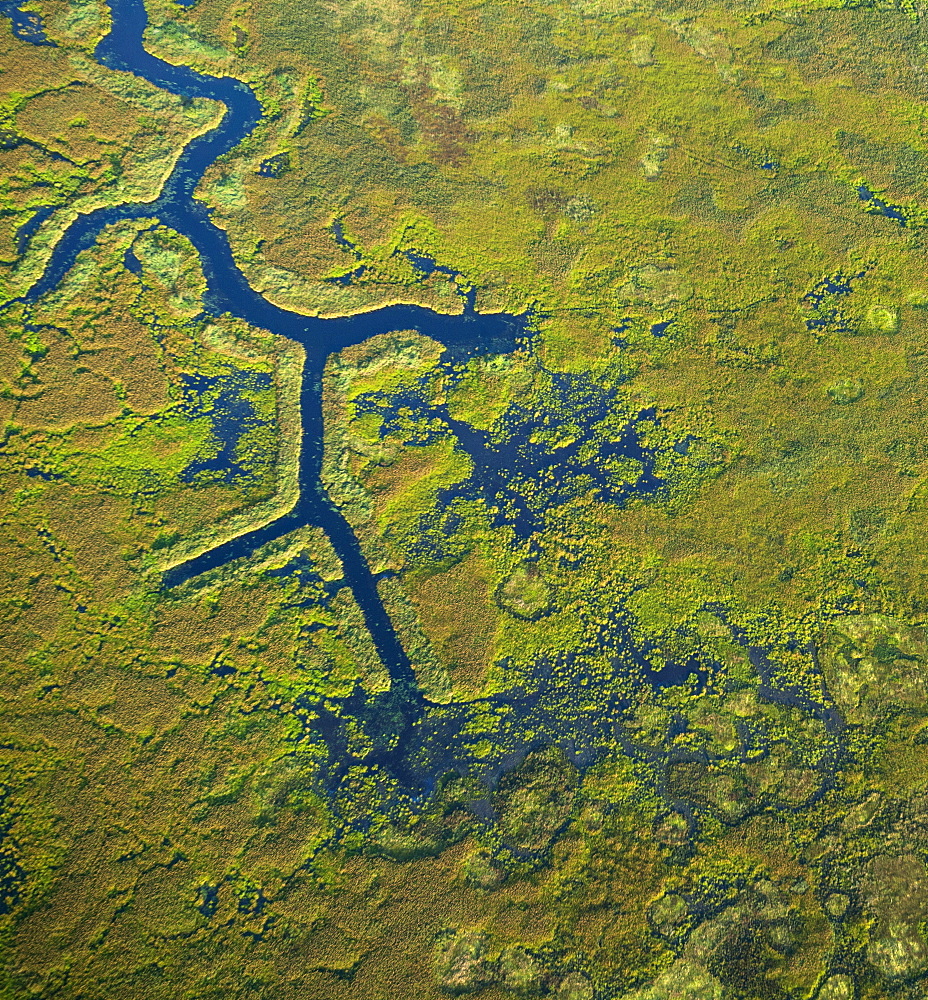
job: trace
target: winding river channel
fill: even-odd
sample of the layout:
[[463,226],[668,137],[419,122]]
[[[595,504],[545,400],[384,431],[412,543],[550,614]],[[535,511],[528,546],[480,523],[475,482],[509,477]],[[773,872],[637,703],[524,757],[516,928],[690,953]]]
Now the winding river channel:
[[301,400],[302,433],[299,500],[292,511],[274,522],[207,551],[165,573],[164,583],[172,587],[198,574],[254,552],[259,546],[303,525],[312,524],[324,529],[343,565],[345,577],[361,609],[378,652],[395,685],[408,689],[417,687],[410,663],[377,591],[376,583],[352,529],[328,496],[320,480],[323,448],[322,376],[327,356],[378,334],[412,328],[450,348],[474,353],[510,351],[527,331],[527,316],[476,313],[471,296],[462,315],[444,315],[419,306],[396,305],[352,316],[327,319],[309,317],[276,307],[252,289],[234,260],[226,233],[212,222],[208,208],[194,197],[194,190],[211,164],[246,138],[260,122],[263,108],[249,87],[235,78],[208,76],[152,57],[143,47],[143,36],[148,20],[143,0],[109,0],[113,28],[97,46],[94,57],[105,67],[135,74],[163,89],[183,97],[212,99],[227,108],[219,125],[187,144],[155,202],[122,204],[81,215],[61,238],[41,279],[23,297],[33,302],[60,282],[80,252],[91,247],[104,227],[132,218],[155,217],[189,239],[199,253],[207,283],[206,309],[213,314],[228,313],[301,344],[305,350]]
[[[480,732],[492,735],[495,751],[491,760],[471,750],[475,707],[472,703],[432,704],[423,697],[407,654],[378,593],[377,584],[352,528],[328,496],[321,481],[323,449],[322,375],[328,355],[379,334],[414,328],[457,354],[512,352],[530,332],[530,316],[477,313],[473,294],[465,296],[463,313],[451,316],[413,305],[396,305],[353,316],[324,319],[309,317],[275,306],[252,289],[234,260],[226,233],[211,221],[209,209],[193,195],[209,165],[243,141],[261,121],[263,110],[253,91],[236,78],[208,76],[155,58],[142,47],[147,15],[143,0],[108,0],[113,18],[111,31],[99,44],[94,55],[103,66],[137,75],[174,94],[220,101],[226,109],[219,126],[187,144],[155,202],[123,204],[79,216],[57,244],[44,274],[20,301],[33,302],[58,285],[82,251],[91,248],[104,228],[123,220],[155,217],[188,238],[199,253],[207,283],[204,310],[215,315],[228,313],[301,344],[306,349],[301,394],[302,429],[298,501],[290,512],[265,526],[217,546],[165,573],[167,588],[255,551],[260,546],[308,523],[327,532],[381,659],[391,675],[391,690],[371,695],[358,688],[349,698],[296,705],[308,726],[322,733],[331,752],[327,783],[334,790],[354,764],[361,763],[389,772],[408,801],[419,801],[446,771],[478,764],[492,787],[494,776],[513,767],[532,745],[559,744],[580,768],[592,762],[605,746],[619,742],[628,754],[657,767],[665,752],[660,748],[639,746],[629,739],[621,720],[624,706],[620,696],[604,692],[594,705],[584,693],[584,668],[568,654],[565,663],[571,684],[558,677],[558,663],[540,663],[525,687],[480,700]],[[648,676],[647,650],[638,649],[619,613],[597,648],[597,655]],[[760,693],[769,700],[800,706],[796,696],[777,691],[774,671],[765,649],[735,635],[749,653],[761,680]],[[653,675],[652,684],[679,684],[690,673],[699,674],[699,664],[686,664],[666,678]],[[364,732],[369,748],[359,758],[351,748],[346,719]],[[22,27],[22,39],[48,45],[31,20]],[[823,719],[831,730],[841,726],[820,705],[800,705]],[[627,433],[620,450],[646,460],[633,435]],[[655,489],[660,481],[649,474],[637,487]],[[675,808],[689,815],[688,805],[675,802]],[[760,736],[744,736],[745,746]]]

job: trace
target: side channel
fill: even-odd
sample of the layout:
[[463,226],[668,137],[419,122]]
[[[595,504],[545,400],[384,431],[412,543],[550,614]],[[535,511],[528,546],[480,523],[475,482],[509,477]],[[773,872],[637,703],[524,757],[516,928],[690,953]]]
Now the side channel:
[[377,590],[377,586],[354,531],[327,495],[321,480],[323,442],[322,375],[328,355],[378,334],[412,328],[441,342],[455,354],[512,351],[529,330],[529,315],[477,314],[473,294],[467,297],[463,315],[444,315],[416,305],[396,305],[353,316],[325,319],[308,317],[276,307],[252,289],[233,258],[227,235],[211,221],[207,207],[192,197],[199,182],[213,161],[231,150],[255,129],[262,116],[261,105],[247,84],[230,77],[210,77],[185,66],[174,66],[147,53],[142,44],[148,17],[143,0],[108,0],[112,15],[112,30],[99,43],[94,55],[103,66],[139,75],[160,88],[185,97],[201,97],[219,101],[227,108],[219,125],[188,143],[154,203],[127,203],[79,216],[61,238],[43,275],[20,301],[33,302],[60,283],[80,252],[93,246],[102,228],[126,219],[153,216],[190,239],[200,255],[207,283],[206,310],[213,314],[228,313],[304,345],[306,356],[301,392],[302,438],[300,469],[300,497],[292,511],[269,524],[209,550],[163,574],[163,585],[173,587],[203,572],[254,552],[259,546],[305,524],[319,525],[328,535],[381,658],[397,687],[419,697],[413,670]]

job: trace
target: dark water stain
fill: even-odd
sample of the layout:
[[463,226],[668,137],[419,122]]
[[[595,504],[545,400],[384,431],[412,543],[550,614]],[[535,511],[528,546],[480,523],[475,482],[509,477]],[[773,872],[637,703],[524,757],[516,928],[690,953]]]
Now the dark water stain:
[[259,175],[271,178],[278,178],[286,174],[291,168],[290,157],[288,153],[284,152],[275,155],[261,162],[258,169]]
[[200,913],[208,919],[212,918],[218,908],[219,903],[218,886],[212,886],[207,884],[200,887],[199,891],[201,902],[196,906]]
[[[431,704],[413,692],[395,689],[372,695],[358,687],[349,697],[324,701],[304,696],[297,704],[308,733],[323,737],[329,749],[329,760],[323,771],[323,784],[329,795],[338,795],[351,769],[359,767],[388,776],[396,782],[387,809],[403,805],[414,808],[427,801],[441,775],[475,775],[489,790],[531,750],[547,746],[559,747],[582,773],[618,743],[629,756],[653,767],[661,763],[666,752],[636,745],[626,734],[626,720],[629,702],[620,689],[612,693],[602,680],[601,665],[605,657],[616,677],[633,678],[632,686],[670,687],[689,682],[697,693],[718,665],[693,658],[655,670],[650,659],[658,652],[653,645],[632,639],[630,619],[620,610],[596,633],[570,651],[539,658],[522,676],[522,682],[502,693],[466,702]],[[365,736],[363,752],[352,751],[352,738],[360,730]],[[486,757],[478,743],[490,741],[494,752]],[[474,716],[481,718],[481,731],[474,733]],[[602,693],[594,700],[588,694],[595,688]]]
[[19,255],[25,254],[31,240],[43,222],[51,216],[57,206],[51,205],[37,208],[32,217],[19,227],[15,236],[17,251]]
[[[387,395],[375,392],[354,400],[357,413],[377,413],[381,418],[381,437],[405,431],[412,420],[423,428],[409,445],[428,446],[451,432],[456,442],[473,462],[473,471],[467,479],[439,491],[437,509],[449,515],[444,534],[454,531],[454,507],[457,500],[482,499],[497,525],[510,525],[518,539],[526,540],[544,527],[544,515],[590,492],[601,502],[620,505],[633,496],[655,495],[666,483],[654,473],[656,453],[641,444],[637,425],[654,421],[657,412],[650,409],[639,412],[619,432],[604,436],[598,433],[599,424],[611,415],[617,400],[618,388],[606,389],[584,374],[550,373],[550,385],[532,405],[513,403],[496,422],[492,430],[483,430],[450,416],[446,405],[433,405],[415,390]],[[641,469],[631,482],[618,473],[631,459]]]
[[61,480],[64,477],[60,474],[51,472],[34,467],[25,468],[25,474],[31,478],[38,478],[47,481]]
[[221,375],[185,374],[181,376],[181,387],[188,404],[183,408],[193,418],[206,414],[211,418],[216,453],[208,458],[194,459],[181,474],[181,480],[188,483],[195,482],[209,472],[208,480],[229,482],[246,478],[254,478],[254,474],[244,467],[237,458],[237,448],[241,439],[247,432],[269,424],[258,416],[252,401],[242,394],[246,391],[268,391],[273,381],[269,374],[250,372],[233,368]]
[[908,223],[907,216],[901,208],[890,204],[877,197],[866,185],[860,185],[857,190],[860,200],[866,202],[868,212],[886,217],[898,222],[904,228]]
[[829,296],[843,296],[848,295],[853,291],[852,282],[864,276],[866,272],[860,271],[853,274],[845,274],[841,272],[822,278],[803,298],[812,308],[818,309]]
[[[398,250],[392,253],[392,258],[401,258],[411,265],[415,273],[415,281],[421,283],[436,274],[444,276],[452,281],[457,295],[463,300],[465,311],[474,315],[481,315],[475,312],[477,289],[461,272],[451,267],[439,264],[434,258],[422,252],[412,249]],[[323,279],[329,283],[344,286],[350,286],[364,278],[371,271],[367,264],[360,263],[348,272]],[[337,220],[330,229],[338,245],[342,248],[352,253],[356,260],[361,261],[364,256],[357,246],[345,236],[343,224]]]
[[832,300],[852,294],[852,283],[866,274],[865,270],[850,274],[839,273],[824,277],[811,288],[801,299],[817,314],[805,321],[806,328],[811,331],[827,328],[831,328],[837,332],[851,332],[851,328],[846,322],[838,305],[828,305]]
[[131,247],[125,251],[123,263],[126,269],[131,273],[137,276],[141,275],[143,270],[141,262]]
[[703,686],[707,680],[709,672],[705,665],[696,657],[691,657],[681,663],[671,662],[656,670],[652,670],[649,679],[654,687],[670,687],[682,685],[693,678],[699,686]]

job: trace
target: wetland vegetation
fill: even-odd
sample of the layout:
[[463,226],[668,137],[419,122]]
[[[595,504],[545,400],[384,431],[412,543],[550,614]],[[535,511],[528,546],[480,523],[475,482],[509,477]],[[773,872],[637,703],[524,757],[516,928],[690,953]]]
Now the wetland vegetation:
[[[146,50],[204,88],[194,96],[120,65],[112,25],[135,0],[39,0],[0,7],[0,363],[2,588],[0,790],[0,997],[272,997],[293,998],[551,997],[557,1000],[917,1000],[928,983],[928,617],[926,549],[928,273],[926,267],[928,13],[917,2],[568,0],[504,3],[147,1]],[[216,85],[261,102],[252,124],[195,173],[193,155],[248,118],[203,95]]]

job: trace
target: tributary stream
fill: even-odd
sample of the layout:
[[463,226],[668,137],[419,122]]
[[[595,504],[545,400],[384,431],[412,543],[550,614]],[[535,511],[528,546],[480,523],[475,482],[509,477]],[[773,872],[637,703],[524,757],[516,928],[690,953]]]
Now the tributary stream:
[[[321,731],[330,748],[329,788],[337,787],[348,768],[359,761],[348,749],[343,718],[354,718],[372,743],[362,763],[387,770],[414,801],[431,788],[440,774],[475,762],[465,735],[473,718],[473,704],[432,705],[422,696],[409,660],[380,597],[375,581],[352,528],[329,498],[321,482],[323,447],[322,376],[328,355],[382,333],[413,329],[439,342],[457,355],[511,352],[529,332],[529,316],[477,313],[472,294],[465,296],[462,314],[446,315],[413,305],[396,305],[352,316],[324,319],[309,317],[274,306],[251,288],[235,262],[226,233],[211,221],[208,206],[194,198],[194,191],[209,166],[245,139],[261,121],[262,107],[251,89],[238,79],[209,76],[159,60],[144,50],[142,41],[148,18],[143,0],[108,0],[113,16],[112,29],[95,50],[98,61],[111,69],[131,72],[176,95],[219,101],[227,108],[218,126],[188,143],[155,202],[125,204],[80,215],[60,240],[42,277],[22,299],[31,303],[58,285],[81,251],[91,248],[104,228],[122,220],[156,217],[189,239],[199,253],[207,283],[204,309],[215,315],[227,313],[299,343],[306,349],[301,398],[300,498],[291,512],[271,523],[209,550],[165,573],[164,585],[173,587],[203,572],[254,552],[259,546],[307,523],[321,527],[330,539],[392,684],[390,692],[372,696],[359,690],[336,706],[297,705],[314,728]],[[556,662],[539,663],[529,686],[483,700],[479,711],[493,736],[496,752],[480,766],[486,781],[513,766],[534,744],[559,744],[581,768],[592,761],[602,747],[618,741],[629,754],[656,764],[663,750],[636,746],[624,733],[622,698],[605,692],[594,707],[585,694],[582,666],[570,685],[558,680]],[[625,624],[617,618],[599,654],[648,674],[646,658],[630,639]],[[699,664],[687,664],[653,680],[656,685],[681,683]],[[37,25],[24,21],[18,34],[24,40],[47,45]],[[771,700],[792,702],[792,697],[775,691],[762,670],[762,689]],[[648,472],[639,486],[653,489],[658,481]],[[637,454],[634,436],[625,442],[629,454]]]
[[188,143],[156,201],[111,207],[79,216],[58,244],[44,274],[24,298],[32,302],[57,285],[82,251],[92,246],[103,228],[125,219],[155,217],[188,238],[199,252],[208,288],[205,303],[210,313],[227,313],[300,343],[305,350],[301,405],[302,429],[299,500],[291,512],[274,522],[210,550],[164,574],[169,587],[234,559],[249,555],[261,545],[307,523],[324,529],[343,565],[344,575],[361,609],[378,652],[395,685],[416,686],[411,666],[377,592],[376,583],[350,526],[326,494],[320,479],[323,450],[322,376],[327,356],[378,334],[412,328],[448,347],[473,353],[511,351],[526,331],[526,317],[477,313],[470,298],[462,315],[446,315],[413,305],[396,305],[352,316],[327,319],[312,318],[274,306],[252,289],[234,260],[226,234],[211,221],[208,208],[192,195],[210,164],[244,140],[259,123],[263,111],[253,92],[241,81],[227,77],[212,77],[157,59],[144,50],[142,41],[148,18],[143,0],[109,0],[113,18],[111,31],[97,46],[95,58],[108,68],[131,72],[178,96],[219,101],[227,108],[218,126]]

